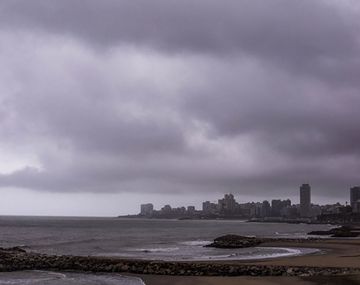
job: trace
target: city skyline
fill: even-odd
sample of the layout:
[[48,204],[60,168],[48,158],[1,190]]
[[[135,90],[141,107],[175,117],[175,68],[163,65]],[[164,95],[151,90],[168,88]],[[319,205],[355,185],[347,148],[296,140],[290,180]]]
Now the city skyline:
[[311,185],[306,183],[299,186],[299,204],[295,204],[288,198],[273,199],[269,200],[245,202],[243,201],[237,201],[235,196],[231,193],[226,194],[215,202],[207,201],[202,201],[202,208],[198,209],[193,205],[183,205],[179,207],[173,207],[169,204],[163,205],[160,209],[156,209],[152,203],[141,204],[138,216],[152,218],[179,218],[186,217],[209,218],[229,218],[234,217],[241,218],[273,218],[278,217],[292,219],[299,219],[308,218],[315,219],[320,215],[342,214],[351,212],[356,214],[360,213],[360,186],[351,187],[349,193],[350,203],[346,202],[342,204],[338,202],[335,204],[316,204],[311,202]]

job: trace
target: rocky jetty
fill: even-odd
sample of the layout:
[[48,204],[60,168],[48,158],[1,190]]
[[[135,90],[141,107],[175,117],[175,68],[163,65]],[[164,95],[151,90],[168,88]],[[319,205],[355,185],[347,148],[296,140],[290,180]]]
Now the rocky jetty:
[[329,237],[356,237],[360,236],[360,232],[356,229],[352,227],[348,226],[342,226],[340,227],[334,228],[327,231],[313,231],[308,233],[308,235],[331,236]]
[[171,275],[194,276],[307,276],[349,274],[353,274],[360,273],[360,268],[319,267],[299,266],[267,265],[260,265],[233,263],[205,262],[170,262],[162,261],[132,260],[112,258],[104,258],[87,256],[62,256],[50,255],[27,252],[20,248],[14,248],[10,249],[0,249],[0,271],[38,270],[59,271],[98,272],[111,272],[141,274]]
[[204,247],[226,248],[240,248],[253,247],[258,245],[262,243],[262,240],[254,237],[249,237],[237,235],[225,235],[215,239],[213,243],[209,244]]

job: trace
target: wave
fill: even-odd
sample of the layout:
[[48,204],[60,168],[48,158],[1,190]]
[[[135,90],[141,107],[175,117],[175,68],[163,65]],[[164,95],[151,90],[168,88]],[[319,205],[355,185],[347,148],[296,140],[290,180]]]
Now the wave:
[[65,285],[78,285],[82,284],[93,285],[97,284],[112,285],[146,285],[141,278],[135,277],[124,276],[120,275],[106,274],[98,274],[76,273],[66,273],[43,271],[20,271],[16,272],[0,272],[0,285],[13,285],[24,284],[31,285],[42,284]]
[[179,247],[166,247],[162,248],[144,248],[134,249],[134,251],[149,253],[164,252],[169,252],[178,251],[179,249]]
[[[251,254],[235,253],[219,255],[210,255],[198,257],[194,257],[193,260],[197,260],[201,261],[206,260],[255,260],[270,259],[283,257],[296,256],[320,252],[320,249],[300,248],[302,249],[296,248],[286,248],[274,247],[273,250],[276,251],[281,251],[283,252],[257,253]],[[255,249],[263,250],[267,250],[270,248],[258,247]]]
[[182,242],[179,244],[190,246],[202,246],[207,245],[211,243],[211,241],[203,240],[197,240],[193,241],[188,241]]

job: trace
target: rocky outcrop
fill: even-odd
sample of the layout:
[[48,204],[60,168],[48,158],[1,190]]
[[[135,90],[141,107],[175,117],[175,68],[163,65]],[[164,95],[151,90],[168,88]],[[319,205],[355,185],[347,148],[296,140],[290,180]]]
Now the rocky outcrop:
[[225,235],[215,239],[213,243],[209,244],[204,247],[226,248],[240,248],[253,247],[258,245],[263,241],[254,237],[250,237],[235,235]]
[[136,260],[128,260],[112,258],[106,258],[78,256],[58,256],[24,252],[23,250],[12,250],[0,249],[0,271],[35,270],[65,271],[110,272],[142,274],[171,275],[196,276],[307,276],[349,274],[355,274],[360,273],[360,268],[319,267],[299,266],[265,265],[257,265],[240,263],[200,262],[172,262],[158,261]]
[[347,226],[341,226],[343,227],[334,228],[327,231],[313,231],[308,233],[308,235],[330,236],[333,237],[357,237],[360,235],[358,231],[355,231],[355,229],[351,227]]

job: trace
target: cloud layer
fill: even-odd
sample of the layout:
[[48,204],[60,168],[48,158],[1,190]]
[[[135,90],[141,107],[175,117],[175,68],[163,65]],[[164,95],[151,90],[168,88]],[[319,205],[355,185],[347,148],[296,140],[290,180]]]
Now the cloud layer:
[[305,181],[315,185],[318,196],[346,197],[350,185],[359,184],[360,160],[360,84],[359,5],[354,1],[290,1],[284,0],[260,1],[170,1],[166,0],[144,1],[87,1],[23,0],[6,0],[0,2],[0,153],[6,153],[10,162],[0,166],[0,186],[59,192],[195,193],[232,192],[257,196],[284,195]]

